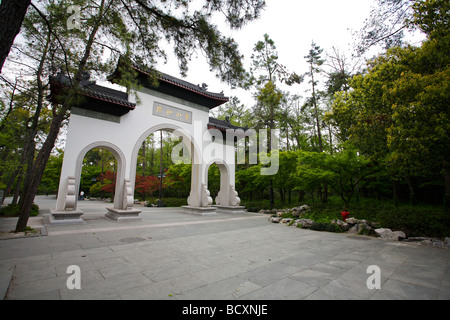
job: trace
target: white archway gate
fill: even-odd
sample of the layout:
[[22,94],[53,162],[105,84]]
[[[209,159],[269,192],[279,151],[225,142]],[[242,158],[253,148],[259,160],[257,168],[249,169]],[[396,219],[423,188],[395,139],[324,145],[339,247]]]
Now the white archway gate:
[[[134,186],[138,153],[144,139],[152,133],[161,130],[167,130],[182,138],[184,146],[189,150],[192,167],[191,189],[188,204],[182,210],[197,214],[214,214],[219,211],[230,212],[243,212],[235,187],[235,156],[234,139],[222,139],[236,128],[228,122],[215,119],[209,117],[209,110],[228,101],[223,95],[206,91],[205,86],[200,87],[164,74],[159,74],[159,87],[152,87],[143,82],[143,88],[136,92],[139,102],[134,99],[134,95],[98,85],[86,78],[81,82],[82,93],[85,98],[83,104],[73,107],[70,117],[56,208],[51,211],[50,222],[56,224],[83,223],[83,212],[78,209],[78,198],[83,158],[89,150],[100,147],[109,150],[116,157],[118,166],[114,202],[113,206],[108,208],[105,216],[119,222],[140,219],[139,215],[141,211],[134,208]],[[207,178],[209,165],[213,162],[217,163],[221,171],[221,189],[216,200],[216,206],[212,206],[212,200],[209,195]],[[52,97],[66,88],[68,79],[61,75],[50,78]],[[148,73],[140,67],[134,67],[143,80]]]

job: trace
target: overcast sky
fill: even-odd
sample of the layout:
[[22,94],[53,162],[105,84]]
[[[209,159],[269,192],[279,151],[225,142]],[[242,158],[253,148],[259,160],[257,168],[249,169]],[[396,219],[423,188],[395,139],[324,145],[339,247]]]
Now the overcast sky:
[[[249,23],[240,30],[230,32],[220,20],[214,21],[222,32],[232,36],[239,45],[240,51],[245,57],[246,68],[250,67],[250,58],[253,52],[254,45],[267,33],[275,43],[279,58],[278,62],[286,66],[288,70],[301,74],[307,71],[307,67],[304,57],[307,55],[313,41],[324,49],[323,58],[326,51],[331,51],[333,46],[342,51],[353,50],[353,40],[351,31],[360,30],[365,19],[369,17],[374,0],[316,0],[312,1],[300,0],[266,0],[267,6],[263,12],[260,19]],[[251,93],[240,90],[233,90],[225,83],[221,83],[209,69],[206,61],[200,53],[198,58],[189,63],[189,71],[185,80],[195,84],[208,83],[208,91],[219,92],[224,91],[226,96],[236,96],[250,108],[253,103]],[[180,78],[177,61],[170,57],[166,65],[162,63],[156,67],[161,71]],[[304,87],[297,85],[289,88],[292,93],[304,95]]]

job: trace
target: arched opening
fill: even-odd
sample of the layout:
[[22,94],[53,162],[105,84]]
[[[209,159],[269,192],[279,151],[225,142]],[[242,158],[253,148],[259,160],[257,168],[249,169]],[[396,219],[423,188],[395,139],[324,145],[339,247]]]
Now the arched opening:
[[190,195],[191,187],[192,165],[191,163],[193,146],[189,134],[179,128],[170,126],[158,126],[147,131],[136,144],[133,159],[137,164],[131,168],[135,168],[134,180],[134,194],[136,199],[147,206],[162,206],[179,207],[187,205],[187,199]]
[[[76,202],[82,190],[85,194],[87,192],[80,187],[89,185],[89,192],[91,192],[91,187],[94,186],[92,192],[102,195],[106,195],[114,204],[114,208],[118,209],[122,207],[124,201],[123,196],[125,165],[125,158],[121,150],[113,144],[106,142],[98,142],[87,146],[80,152],[77,160],[75,176],[75,188],[77,197]],[[90,163],[92,163],[92,167],[100,165],[100,176],[95,177],[95,182],[93,175],[83,174],[83,168],[86,174],[90,170]],[[101,169],[102,163],[103,161],[103,175]],[[81,183],[84,176],[84,184]],[[90,183],[85,181],[90,179]]]
[[216,163],[213,163],[209,166],[208,171],[208,176],[207,174],[208,180],[208,189],[213,200],[214,205],[216,200],[215,200],[219,193],[220,192],[221,174],[219,167]]
[[213,205],[223,205],[227,206],[230,205],[229,201],[230,183],[229,174],[229,170],[227,166],[220,161],[215,160],[207,166],[207,179],[206,183],[211,196],[213,200]]
[[83,158],[80,181],[80,185],[79,200],[89,199],[92,200],[101,200],[107,202],[112,202],[114,198],[116,190],[115,189],[116,185],[117,171],[118,169],[116,156],[110,151],[104,148],[95,148],[88,151]]

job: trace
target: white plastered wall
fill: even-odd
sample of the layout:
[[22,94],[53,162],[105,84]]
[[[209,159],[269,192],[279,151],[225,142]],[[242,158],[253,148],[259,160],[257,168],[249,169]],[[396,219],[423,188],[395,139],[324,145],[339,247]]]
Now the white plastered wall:
[[[207,125],[209,121],[209,109],[194,105],[144,88],[143,92],[138,93],[139,101],[135,109],[120,118],[120,123],[73,114],[70,117],[56,208],[57,211],[64,211],[66,206],[67,182],[69,177],[75,177],[76,183],[76,195],[79,191],[82,162],[85,155],[90,149],[102,147],[112,152],[117,159],[118,163],[114,209],[121,209],[123,205],[125,180],[130,180],[134,193],[134,186],[138,153],[144,140],[152,133],[161,130],[176,131],[183,136],[183,140],[192,146],[192,172],[191,193],[189,206],[201,206],[201,192],[202,184],[207,184],[207,168],[212,163],[206,159],[206,164],[203,158],[203,152],[210,142],[204,140],[210,138],[210,134],[207,130]],[[192,123],[187,123],[154,115],[153,110],[155,102],[191,112],[192,116]],[[216,160],[222,163],[227,163],[228,174],[222,176],[228,180],[222,182],[234,186],[234,149],[230,146],[225,146],[227,159],[220,157]]]

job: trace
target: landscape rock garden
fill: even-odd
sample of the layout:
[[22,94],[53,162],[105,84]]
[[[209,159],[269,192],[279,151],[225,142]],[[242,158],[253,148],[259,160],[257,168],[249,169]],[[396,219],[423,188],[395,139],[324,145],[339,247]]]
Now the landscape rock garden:
[[307,205],[303,205],[289,209],[260,210],[259,214],[271,214],[268,221],[272,223],[279,223],[299,228],[319,231],[338,232],[346,233],[356,235],[373,236],[384,240],[409,242],[441,248],[450,248],[450,238],[441,239],[425,237],[407,237],[405,233],[401,231],[394,231],[390,229],[381,227],[379,223],[370,221],[357,219],[352,217],[347,218],[345,222],[339,219],[335,219],[328,223],[316,222],[310,219],[303,217],[312,210]]

